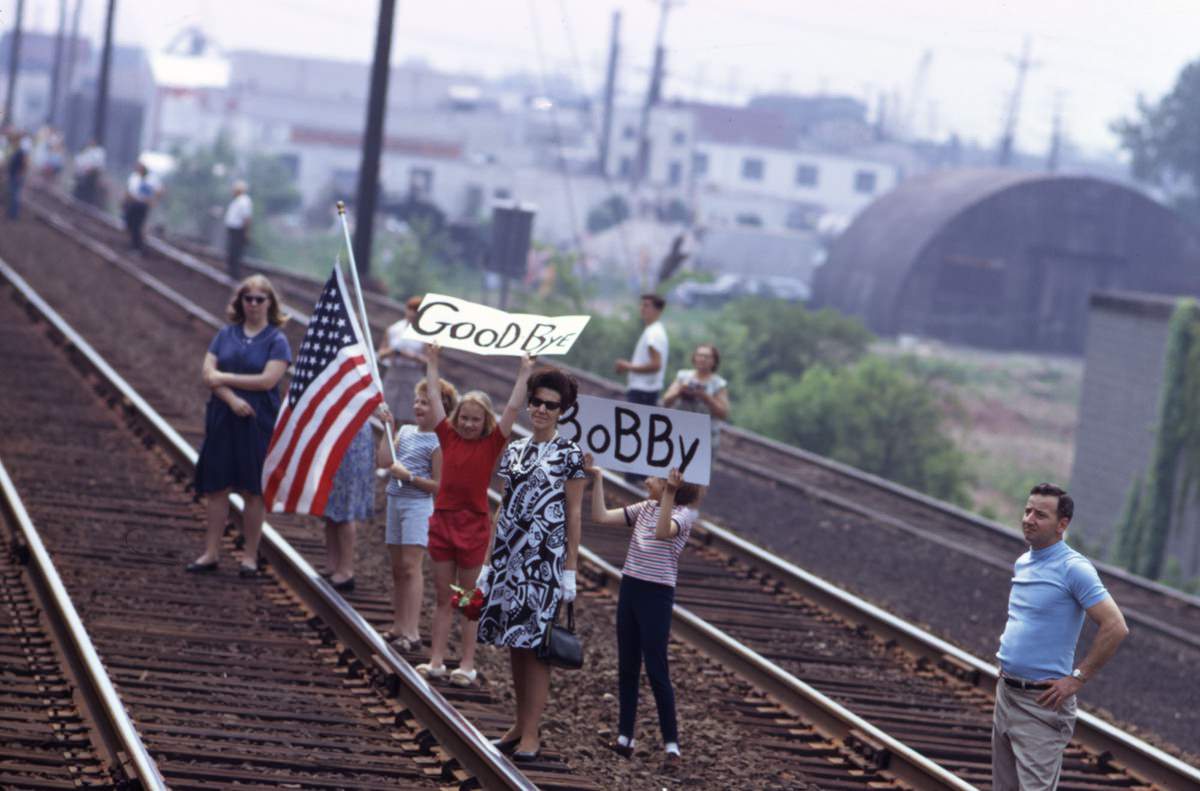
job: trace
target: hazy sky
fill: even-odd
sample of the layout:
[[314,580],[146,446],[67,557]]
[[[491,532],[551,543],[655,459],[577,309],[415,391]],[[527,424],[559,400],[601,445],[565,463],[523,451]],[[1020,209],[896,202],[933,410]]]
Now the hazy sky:
[[[1156,99],[1169,89],[1183,64],[1200,55],[1200,3],[1192,0],[729,0],[675,0],[667,22],[668,72],[666,95],[718,100],[742,99],[756,89],[848,93],[874,103],[881,92],[919,98],[901,112],[920,133],[945,137],[951,130],[989,145],[998,139],[1024,35],[1031,35],[1034,66],[1028,73],[1017,141],[1021,148],[1040,153],[1047,148],[1056,102],[1062,106],[1065,134],[1085,149],[1113,149],[1116,141],[1106,127],[1113,118],[1132,112],[1139,92]],[[509,70],[566,72],[592,90],[601,84],[612,10],[623,11],[621,89],[633,100],[644,91],[660,5],[654,0],[398,0],[393,61],[419,56],[439,67],[496,74]],[[254,48],[360,60],[371,59],[377,3],[371,0],[118,0],[117,40],[161,47],[184,26],[198,23],[228,49]],[[26,23],[46,30],[56,25],[59,0],[26,0]],[[84,30],[99,34],[105,0],[84,0]],[[17,0],[0,0],[0,28],[8,29]],[[916,91],[919,64],[926,50],[931,54],[921,90]]]

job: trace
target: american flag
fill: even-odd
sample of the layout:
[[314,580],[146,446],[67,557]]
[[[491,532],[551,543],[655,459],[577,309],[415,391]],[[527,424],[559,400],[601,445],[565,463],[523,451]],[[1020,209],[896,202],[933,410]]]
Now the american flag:
[[346,301],[347,289],[337,264],[317,302],[297,356],[287,398],[274,429],[263,470],[264,503],[274,512],[322,515],[336,473],[345,452],[357,432],[382,400],[382,393],[376,384],[359,327]]

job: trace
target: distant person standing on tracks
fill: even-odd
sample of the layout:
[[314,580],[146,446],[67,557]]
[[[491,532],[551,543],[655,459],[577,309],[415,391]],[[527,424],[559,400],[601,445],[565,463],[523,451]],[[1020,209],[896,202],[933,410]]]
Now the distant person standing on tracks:
[[502,455],[498,474],[506,482],[487,559],[476,583],[486,594],[479,625],[479,642],[509,648],[516,704],[515,723],[495,742],[497,747],[518,762],[537,760],[541,752],[540,723],[549,693],[550,666],[536,657],[550,623],[556,618],[560,604],[570,604],[576,598],[576,573],[582,528],[581,512],[586,480],[583,455],[577,444],[558,435],[558,418],[576,402],[578,386],[574,378],[547,366],[528,375],[527,383],[514,389],[514,396],[526,394],[532,435],[513,442]]
[[422,341],[403,338],[404,333],[415,320],[422,298],[418,296],[412,296],[405,302],[405,316],[388,327],[385,338],[377,352],[377,357],[387,368],[383,380],[384,397],[389,408],[398,421],[407,423],[412,413],[412,394],[417,382],[422,380],[426,363],[426,344]]
[[323,514],[325,533],[326,569],[324,573],[335,590],[347,593],[355,590],[354,567],[354,554],[358,524],[371,518],[374,512],[374,445],[373,428],[369,422],[364,422],[346,450],[336,472]]
[[[631,360],[619,359],[615,362],[615,372],[627,374],[627,400],[636,404],[657,405],[663,386],[669,351],[668,335],[661,321],[661,316],[666,304],[665,299],[658,294],[648,293],[641,296],[639,309],[644,328],[638,340]],[[632,483],[638,483],[644,480],[644,475],[626,474],[626,480]]]
[[19,220],[21,192],[29,169],[30,155],[29,151],[30,147],[29,139],[20,133],[12,133],[10,137],[10,143],[6,165],[7,185],[7,198],[6,214],[9,220]]
[[499,421],[495,417],[490,399],[484,392],[472,391],[463,394],[450,416],[445,415],[442,399],[432,384],[440,381],[438,369],[440,346],[431,343],[427,352],[426,389],[443,458],[443,465],[432,516],[429,521],[428,550],[433,563],[436,603],[432,627],[430,660],[415,667],[417,671],[430,678],[439,679],[447,677],[456,686],[472,686],[476,681],[475,659],[477,622],[462,618],[461,625],[463,648],[459,666],[449,673],[444,663],[452,623],[451,584],[468,590],[475,586],[488,551],[491,532],[488,503],[488,488],[496,463],[509,439],[518,414],[525,401],[526,381],[533,362],[527,355],[523,358],[510,398]]
[[132,250],[139,253],[143,252],[143,228],[158,192],[157,181],[142,162],[138,162],[127,180],[123,206],[123,216],[129,235]]
[[[1091,561],[1065,544],[1064,536],[1073,515],[1073,501],[1063,488],[1044,482],[1032,487],[1023,513],[1022,530],[1030,550],[1017,559],[1008,608],[1008,619],[997,654],[1002,674],[997,685],[992,737],[993,787],[997,791],[1028,791],[1057,788],[1064,751],[1073,733],[1076,717],[1076,694],[1114,654],[1129,632],[1122,613],[1103,585]],[[1075,650],[1085,615],[1099,625],[1086,657],[1076,665]]]
[[74,191],[74,196],[85,202],[96,206],[100,205],[101,181],[106,164],[106,156],[105,151],[96,141],[92,138],[74,159],[75,186]]
[[692,354],[693,369],[680,370],[675,379],[662,398],[663,406],[693,412],[709,414],[711,423],[711,452],[714,457],[719,445],[721,425],[728,419],[730,410],[726,380],[717,374],[720,362],[720,352],[714,344],[700,344]]
[[680,472],[673,468],[666,479],[651,477],[646,482],[650,498],[621,509],[606,508],[602,469],[593,466],[590,454],[586,457],[587,471],[593,479],[591,519],[600,524],[633,528],[622,574],[617,610],[619,709],[618,739],[608,746],[624,758],[634,754],[639,687],[643,660],[655,699],[665,752],[665,768],[675,771],[680,760],[674,692],[669,673],[668,649],[679,560],[698,515],[694,507],[703,492],[699,485],[683,482]]
[[240,572],[241,576],[257,576],[257,553],[264,513],[261,484],[262,468],[281,400],[277,386],[292,359],[289,345],[281,327],[286,320],[275,290],[266,278],[258,274],[241,281],[225,313],[230,323],[218,332],[204,357],[203,382],[213,391],[206,408],[205,435],[195,472],[196,495],[207,495],[205,551],[185,569],[196,574],[216,571],[221,539],[228,516],[228,494],[237,489],[246,501],[243,517],[244,554]]
[[[396,649],[407,654],[421,647],[419,625],[423,593],[422,563],[427,550],[430,518],[434,512],[434,499],[439,487],[443,457],[435,430],[437,425],[424,378],[414,386],[412,392],[415,423],[397,427],[394,416],[385,407],[383,419],[393,431],[396,462],[387,446],[387,435],[382,437],[376,455],[376,465],[388,469],[391,476],[386,489],[387,501],[386,541],[393,577],[393,623],[390,640]],[[452,384],[440,379],[437,385],[444,414],[452,414],[458,401],[457,391]]]
[[252,221],[253,207],[252,201],[248,193],[248,184],[240,179],[233,182],[232,189],[233,197],[226,210],[224,217],[224,224],[226,231],[226,261],[229,276],[236,281],[241,279],[241,263],[248,237],[249,229]]

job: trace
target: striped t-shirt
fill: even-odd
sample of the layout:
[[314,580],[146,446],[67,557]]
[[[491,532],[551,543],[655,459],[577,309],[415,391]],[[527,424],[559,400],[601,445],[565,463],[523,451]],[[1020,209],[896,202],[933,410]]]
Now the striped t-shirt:
[[675,506],[672,511],[672,519],[678,526],[678,534],[673,538],[665,541],[654,538],[660,506],[650,499],[624,507],[626,523],[634,527],[622,573],[641,580],[674,587],[677,581],[678,559],[686,544],[691,530],[698,516],[697,511],[685,506]]
[[[439,448],[438,436],[432,432],[422,432],[414,424],[406,424],[399,427],[396,436],[396,457],[415,477],[432,478],[432,456]],[[389,496],[412,498],[428,498],[433,496],[410,484],[402,484],[394,478],[389,476],[386,492]]]

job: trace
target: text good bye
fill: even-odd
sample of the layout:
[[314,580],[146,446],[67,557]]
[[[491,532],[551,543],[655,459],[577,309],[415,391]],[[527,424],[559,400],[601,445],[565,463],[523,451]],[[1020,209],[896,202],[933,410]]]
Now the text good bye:
[[423,300],[414,321],[406,330],[403,337],[428,342],[437,341],[441,346],[486,355],[534,355],[565,354],[571,347],[589,320],[589,316],[548,317],[529,314],[513,314],[446,295],[428,294]]

